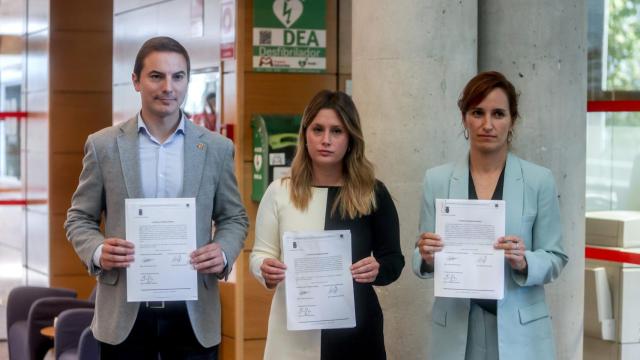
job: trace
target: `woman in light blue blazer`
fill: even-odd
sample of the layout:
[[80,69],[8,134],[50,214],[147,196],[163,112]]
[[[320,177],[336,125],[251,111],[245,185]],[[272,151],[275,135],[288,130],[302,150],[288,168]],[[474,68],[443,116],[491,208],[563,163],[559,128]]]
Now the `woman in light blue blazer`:
[[492,300],[453,298],[436,298],[432,312],[431,359],[461,360],[482,359],[555,359],[555,350],[550,317],[543,286],[557,278],[569,259],[562,249],[562,231],[557,193],[552,173],[547,169],[521,159],[509,152],[509,145],[513,137],[513,126],[518,117],[517,94],[513,85],[499,72],[487,72],[476,75],[466,86],[458,102],[461,111],[465,137],[470,143],[469,155],[458,162],[427,169],[423,185],[424,194],[420,220],[420,237],[413,255],[413,270],[420,278],[429,278],[433,275],[434,253],[446,246],[435,231],[435,199],[485,199],[504,200],[506,204],[506,236],[497,239],[494,248],[505,250],[505,291],[503,300]]

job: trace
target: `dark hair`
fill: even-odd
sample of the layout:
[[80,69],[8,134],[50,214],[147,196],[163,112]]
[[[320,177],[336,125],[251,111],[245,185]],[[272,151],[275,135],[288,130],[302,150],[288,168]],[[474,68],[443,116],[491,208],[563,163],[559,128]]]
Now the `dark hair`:
[[343,123],[349,135],[349,142],[348,149],[343,158],[343,185],[340,189],[332,207],[332,215],[337,209],[343,218],[355,218],[359,216],[369,214],[375,207],[375,178],[373,164],[365,157],[365,145],[359,115],[355,105],[350,96],[343,92],[339,91],[322,90],[313,97],[304,111],[299,131],[298,146],[292,164],[291,172],[290,197],[297,209],[305,210],[311,198],[312,181],[313,175],[312,161],[306,146],[306,131],[321,110],[326,109],[333,110]]
[[496,88],[502,89],[505,93],[507,97],[509,105],[509,111],[513,124],[519,116],[518,109],[518,99],[519,95],[511,82],[502,74],[496,71],[486,71],[478,74],[469,81],[463,90],[458,101],[458,106],[462,114],[463,120],[466,113],[472,108],[482,102],[487,95]]
[[141,73],[146,57],[155,52],[170,52],[177,53],[183,56],[187,64],[187,77],[190,73],[190,59],[186,49],[177,41],[169,37],[161,36],[159,37],[155,37],[148,40],[141,46],[136,56],[133,71],[137,79],[140,79]]

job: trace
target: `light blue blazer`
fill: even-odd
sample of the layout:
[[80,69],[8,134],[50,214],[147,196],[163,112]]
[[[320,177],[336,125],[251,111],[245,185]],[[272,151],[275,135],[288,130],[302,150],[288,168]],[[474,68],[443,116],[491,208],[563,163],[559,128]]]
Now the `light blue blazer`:
[[[505,297],[497,302],[497,325],[499,357],[503,359],[539,360],[555,358],[555,349],[550,317],[543,286],[557,278],[569,259],[562,248],[562,230],[557,192],[552,174],[550,170],[523,160],[510,153],[507,159],[504,178],[503,199],[506,203],[506,234],[520,236],[526,245],[527,275],[514,272],[505,259]],[[431,359],[464,360],[465,355],[470,304],[469,299],[451,298],[436,298],[432,312]],[[435,199],[468,199],[468,180],[469,176],[468,157],[459,162],[443,165],[427,170],[423,185],[423,201],[420,218],[420,232],[435,232]],[[416,247],[413,256],[413,271],[421,278],[432,278],[432,269],[421,272],[422,259]]]

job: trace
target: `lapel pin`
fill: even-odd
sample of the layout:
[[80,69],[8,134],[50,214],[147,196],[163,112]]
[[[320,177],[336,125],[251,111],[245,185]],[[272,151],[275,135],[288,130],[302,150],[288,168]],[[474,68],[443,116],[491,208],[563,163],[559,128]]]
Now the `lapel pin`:
[[199,143],[198,142],[197,147],[199,150],[203,150],[205,146],[203,143]]

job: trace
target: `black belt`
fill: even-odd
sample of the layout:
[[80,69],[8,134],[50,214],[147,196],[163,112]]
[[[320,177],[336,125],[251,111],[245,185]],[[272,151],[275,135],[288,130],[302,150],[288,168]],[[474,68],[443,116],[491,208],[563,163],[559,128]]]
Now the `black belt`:
[[174,310],[182,308],[186,308],[185,305],[185,301],[149,301],[143,302],[141,304],[143,308],[155,310]]

